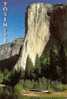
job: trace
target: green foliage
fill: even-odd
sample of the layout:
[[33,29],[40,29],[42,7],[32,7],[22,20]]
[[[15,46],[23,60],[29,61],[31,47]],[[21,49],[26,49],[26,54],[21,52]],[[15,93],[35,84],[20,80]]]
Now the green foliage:
[[52,48],[50,50],[50,62],[49,73],[50,75],[49,76],[52,80],[56,80],[57,78],[55,77],[57,77],[56,64],[56,56],[55,58],[56,55]]
[[9,75],[10,75],[10,72],[6,69],[3,71],[0,70],[0,84],[4,81],[2,80],[7,80]]
[[[7,85],[8,85],[13,88],[14,88],[13,92],[18,93],[24,89],[41,89],[60,91],[67,90],[67,85],[65,85],[59,82],[55,82],[57,81],[55,80],[60,81],[63,80],[67,82],[67,73],[66,58],[64,49],[63,45],[60,45],[59,50],[56,48],[55,49],[52,45],[51,48],[50,47],[49,51],[43,53],[41,57],[38,57],[38,54],[36,57],[35,66],[33,66],[33,64],[29,56],[27,57],[26,68],[25,72],[18,71],[18,72],[14,70],[13,70],[9,72],[8,70],[0,71],[0,84],[2,83],[7,84],[4,82],[8,82]],[[5,92],[4,91],[3,88],[1,88],[0,89],[1,89],[0,92],[1,93]],[[5,93],[8,93],[9,89],[7,88],[6,87]],[[60,75],[59,78],[59,80],[58,79],[58,75]]]
[[17,93],[21,90],[19,89],[23,87],[22,86],[20,82],[19,84],[20,77],[20,73],[22,73],[18,71],[17,73],[15,70],[10,71],[6,70],[2,70],[4,71],[0,71],[0,85],[1,83],[0,90],[0,95],[6,96],[7,95],[14,95],[12,94]]
[[65,52],[63,44],[56,45],[58,44],[56,41],[54,45],[53,42],[54,41],[52,41],[48,49],[44,51],[42,55],[40,56],[42,57],[38,57],[38,55],[36,56],[35,65],[33,69],[33,65],[30,58],[29,57],[28,55],[26,66],[25,77],[25,79],[32,79],[30,80],[34,79],[35,81],[38,80],[39,80],[39,78],[43,77],[43,76],[47,78],[47,79],[54,80],[62,81],[63,83],[67,83],[67,65]]
[[46,53],[43,53],[40,58],[40,61],[42,65],[50,64],[49,63],[50,59],[48,53],[44,54]]
[[33,89],[38,89],[39,87],[39,83],[38,82],[34,82]]
[[25,80],[23,86],[24,89],[32,89],[34,84],[34,81],[32,80],[33,81],[29,80]]
[[0,82],[1,84],[4,78],[4,76],[2,72],[0,70]]
[[56,82],[51,82],[50,84],[51,88],[55,91],[62,91],[67,90],[67,85],[60,83],[62,82],[58,82],[54,81]]
[[17,83],[14,89],[14,91],[16,94],[22,91],[23,89],[23,85],[24,81],[23,83],[19,82],[20,83]]
[[41,90],[46,90],[48,86],[47,83],[47,78],[46,80],[43,76],[43,78],[39,78],[39,81],[34,82],[33,89],[41,89],[39,90],[43,89]]
[[35,62],[35,68],[34,70],[36,77],[37,80],[40,76],[41,74],[41,68],[40,59],[37,54]]
[[40,59],[37,54],[35,62],[35,68],[39,68],[40,66]]
[[59,56],[59,60],[60,64],[59,64],[62,70],[62,81],[63,83],[67,83],[67,68],[66,57],[64,48],[63,44],[60,45]]
[[33,64],[30,58],[29,57],[28,55],[27,59],[25,72],[25,78],[30,78],[31,73],[33,69]]

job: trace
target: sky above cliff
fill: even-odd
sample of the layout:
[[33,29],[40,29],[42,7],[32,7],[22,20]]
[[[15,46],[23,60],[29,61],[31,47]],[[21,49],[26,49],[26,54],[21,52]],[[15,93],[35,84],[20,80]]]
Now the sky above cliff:
[[[38,2],[51,3],[55,4],[56,3],[66,3],[66,0],[7,0],[8,2],[8,17],[7,18],[8,22],[7,20],[8,24],[8,42],[9,42],[15,39],[16,38],[20,37],[24,37],[25,33],[25,15],[26,9],[28,5],[34,2]],[[3,10],[2,12],[3,4],[3,0],[0,0],[0,44],[4,43],[3,42],[3,24],[2,26],[3,22]]]

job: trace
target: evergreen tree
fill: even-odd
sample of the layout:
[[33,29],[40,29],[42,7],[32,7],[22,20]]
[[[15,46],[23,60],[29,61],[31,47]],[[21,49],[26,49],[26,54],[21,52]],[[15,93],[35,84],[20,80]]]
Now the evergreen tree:
[[52,80],[56,80],[57,79],[57,75],[56,66],[56,61],[55,54],[53,50],[53,48],[51,48],[50,51],[50,61],[49,72],[49,76]]
[[34,71],[36,76],[35,79],[38,80],[41,75],[41,68],[40,59],[37,54],[35,62],[35,70]]
[[66,58],[64,48],[63,44],[60,45],[59,56],[59,58],[60,62],[59,60],[60,64],[59,64],[62,69],[62,76],[61,74],[62,78],[62,82],[65,83],[67,83],[67,71]]
[[33,64],[29,56],[28,55],[27,59],[25,72],[25,80],[27,78],[28,79],[32,79],[31,76],[33,69]]

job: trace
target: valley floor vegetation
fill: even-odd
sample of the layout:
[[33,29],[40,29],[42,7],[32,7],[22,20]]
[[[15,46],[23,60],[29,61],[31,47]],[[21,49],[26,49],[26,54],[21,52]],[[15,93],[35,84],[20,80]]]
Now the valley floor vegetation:
[[[26,70],[22,72],[20,69],[19,71],[11,70],[9,71],[8,69],[4,70],[5,69],[1,70],[0,71],[0,96],[5,97],[9,96],[13,97],[12,96],[17,99],[18,99],[17,95],[22,92],[23,93],[22,89],[23,90],[29,90],[33,89],[42,90],[47,90],[55,92],[61,92],[67,90],[67,63],[66,59],[67,59],[66,53],[64,47],[63,43],[62,45],[61,43],[59,47],[58,47],[55,45],[50,45],[49,49],[47,46],[48,50],[46,48],[45,50],[41,56],[42,57],[38,57],[38,55],[37,55],[35,63],[35,65],[34,67],[29,56],[27,58],[26,66]],[[53,99],[58,99],[56,98],[50,98]],[[57,98],[60,99],[64,99],[62,98]],[[4,98],[7,99],[9,98]],[[30,98],[33,99],[35,98]],[[49,98],[44,98],[47,99]],[[22,99],[21,97],[20,99]],[[24,99],[26,99],[25,97]]]

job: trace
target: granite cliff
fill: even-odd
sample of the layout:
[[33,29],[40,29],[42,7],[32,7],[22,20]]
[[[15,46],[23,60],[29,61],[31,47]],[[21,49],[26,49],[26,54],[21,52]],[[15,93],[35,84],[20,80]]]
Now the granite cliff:
[[[19,41],[19,44],[14,43],[12,44],[5,45],[0,47],[0,60],[9,59],[11,58],[9,57],[12,57],[16,55],[18,55],[18,57],[14,63],[13,66],[15,65],[16,70],[18,68],[22,68],[24,71],[26,67],[26,61],[28,56],[29,56],[33,64],[34,65],[35,65],[35,61],[37,54],[40,57],[46,47],[46,46],[50,41],[51,43],[50,39],[51,37],[58,41],[59,46],[62,43],[66,51],[67,49],[67,5],[60,4],[59,6],[59,4],[55,5],[40,3],[34,3],[30,5],[27,9],[25,22],[26,26],[25,25],[26,31],[26,33],[24,41],[22,39],[20,43]],[[21,54],[20,52],[20,48],[21,50]],[[23,46],[23,49],[21,49],[22,48]],[[15,59],[14,57],[13,60]],[[11,63],[12,65],[12,60]],[[19,56],[19,52],[20,54]],[[67,56],[67,53],[66,54]]]
[[23,46],[23,49],[21,54],[21,58],[19,60],[21,61],[17,62],[21,65],[18,65],[15,67],[19,66],[23,69],[25,70],[27,57],[29,56],[30,57],[32,62],[33,62],[33,65],[35,65],[35,61],[37,54],[40,57],[48,42],[51,36],[55,38],[57,40],[58,40],[59,43],[57,44],[64,43],[64,46],[67,46],[65,45],[67,41],[67,6],[65,5],[60,4],[59,6],[59,4],[55,5],[40,3],[35,3],[33,4],[32,4],[28,7],[26,15],[27,19],[26,20],[26,34],[27,32]]
[[29,56],[31,59],[33,63],[34,66],[35,63],[36,55],[40,56],[42,53],[44,49],[44,48],[46,45],[48,41],[50,36],[49,30],[50,22],[49,24],[50,20],[49,22],[50,19],[48,15],[47,14],[48,9],[51,9],[51,5],[45,5],[44,7],[44,4],[32,4],[28,9],[28,13],[27,11],[28,15],[28,20],[27,21],[28,27],[27,25],[28,28],[26,37],[24,43],[21,59],[21,66],[24,70],[25,69],[26,61],[27,57]]

